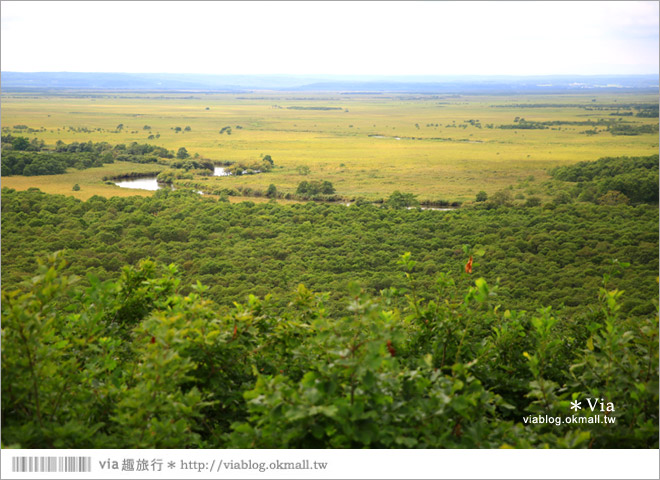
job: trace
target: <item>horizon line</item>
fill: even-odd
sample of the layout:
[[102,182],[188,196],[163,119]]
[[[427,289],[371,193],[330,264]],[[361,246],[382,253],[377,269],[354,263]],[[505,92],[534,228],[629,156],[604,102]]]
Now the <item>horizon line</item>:
[[581,77],[596,76],[620,76],[624,77],[639,76],[658,76],[660,79],[660,72],[644,73],[592,73],[588,74],[582,73],[516,74],[474,74],[452,73],[435,74],[427,73],[386,74],[374,73],[211,73],[189,72],[139,72],[123,71],[119,72],[109,71],[83,71],[55,70],[24,71],[16,70],[0,70],[0,73],[23,73],[27,74],[50,73],[91,74],[128,74],[151,75],[197,75],[220,76],[315,76],[334,77],[341,76],[366,77],[541,77],[564,76],[577,76]]

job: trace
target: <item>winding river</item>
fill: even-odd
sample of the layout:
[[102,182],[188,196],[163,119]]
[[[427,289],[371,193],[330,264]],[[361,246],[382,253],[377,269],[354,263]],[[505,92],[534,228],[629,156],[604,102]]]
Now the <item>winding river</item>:
[[[161,189],[170,189],[174,190],[174,186],[164,183],[157,182],[157,176],[148,176],[146,177],[126,179],[114,182],[116,186],[123,188],[140,189],[144,190],[155,191]],[[215,166],[213,176],[228,176],[231,174],[226,171],[224,167]]]
[[[122,188],[142,189],[143,190],[155,191],[161,189],[169,189],[174,190],[175,188],[169,184],[157,182],[157,176],[149,176],[140,178],[126,179],[115,182],[116,185]],[[450,211],[455,210],[457,207],[406,207],[410,210],[419,208],[423,210]],[[225,168],[216,166],[214,170],[213,176],[230,176],[230,173],[226,172]],[[350,206],[352,203],[339,203],[346,206]],[[200,191],[196,192],[203,195],[204,193]]]

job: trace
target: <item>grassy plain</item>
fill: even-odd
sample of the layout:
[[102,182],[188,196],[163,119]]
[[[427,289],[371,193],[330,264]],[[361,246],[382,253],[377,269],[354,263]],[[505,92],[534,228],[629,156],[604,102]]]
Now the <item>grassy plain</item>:
[[[20,124],[39,131],[28,134],[52,145],[59,139],[65,142],[106,141],[112,144],[136,142],[159,145],[176,151],[180,147],[215,161],[256,161],[268,153],[277,167],[267,174],[207,179],[205,183],[236,188],[242,186],[264,191],[272,182],[281,193],[294,192],[302,180],[330,180],[339,194],[347,198],[362,197],[371,200],[385,198],[395,190],[417,194],[420,200],[472,201],[480,189],[490,194],[516,184],[527,194],[538,194],[534,185],[548,179],[547,170],[554,166],[594,160],[604,156],[647,155],[658,152],[658,135],[613,136],[603,126],[561,125],[542,130],[498,129],[500,125],[512,125],[517,116],[529,121],[559,121],[578,122],[616,119],[617,105],[657,103],[657,96],[629,94],[602,94],[490,96],[294,93],[207,94],[203,93],[78,93],[72,94],[2,94],[2,131],[26,135],[12,127]],[[4,177],[1,185],[22,190],[35,186],[48,193],[64,193],[87,199],[91,195],[147,195],[151,193],[105,185],[101,178],[112,173],[152,171],[159,167],[117,163],[113,165],[49,177]],[[657,119],[628,116],[620,120],[637,124],[657,124]],[[298,173],[299,166],[309,166],[309,175]],[[594,128],[600,131],[593,136],[583,132]],[[71,190],[76,182],[82,187],[78,193]],[[229,125],[232,134],[218,132]],[[519,183],[533,177],[523,188]],[[308,108],[331,107],[324,110]]]

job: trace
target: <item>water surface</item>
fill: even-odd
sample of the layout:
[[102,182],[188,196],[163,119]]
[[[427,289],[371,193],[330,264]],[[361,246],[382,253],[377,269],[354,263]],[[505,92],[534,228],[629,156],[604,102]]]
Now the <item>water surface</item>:
[[145,177],[139,178],[125,179],[115,182],[116,185],[122,188],[127,188],[147,190],[154,191],[161,189],[173,188],[169,185],[164,183],[158,183],[156,175],[151,177]]

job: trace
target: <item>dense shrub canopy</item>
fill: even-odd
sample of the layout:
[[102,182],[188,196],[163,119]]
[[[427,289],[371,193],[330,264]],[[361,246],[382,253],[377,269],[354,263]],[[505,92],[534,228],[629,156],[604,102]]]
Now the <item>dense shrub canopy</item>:
[[[605,160],[554,171],[558,179],[576,182],[580,198],[560,187],[550,204],[532,196],[516,207],[507,189],[472,207],[448,212],[418,209],[413,195],[396,193],[381,207],[359,203],[355,205],[250,203],[230,204],[183,189],[157,191],[152,197],[93,197],[86,201],[29,190],[2,189],[2,445],[26,448],[415,448],[658,448],[658,207],[644,185],[658,171],[656,163],[647,158]],[[165,177],[192,176],[196,160],[185,159]],[[14,155],[93,156],[93,151],[66,153],[30,151],[25,148]],[[581,423],[531,423],[540,417],[579,418]],[[147,159],[137,143],[118,151]],[[583,410],[571,411],[571,402],[583,402]]]
[[[110,282],[88,276],[89,288],[76,283],[55,257],[41,265],[37,275],[19,289],[2,289],[2,441],[5,446],[32,448],[470,448],[529,447],[658,448],[658,322],[653,316],[631,320],[620,314],[621,291],[608,289],[608,278],[598,296],[597,315],[581,323],[546,308],[530,313],[499,308],[498,287],[478,278],[462,292],[449,275],[439,275],[434,292],[419,290],[416,275],[419,265],[407,253],[398,262],[408,278],[407,291],[385,290],[379,299],[368,296],[356,284],[351,286],[352,299],[340,317],[330,318],[324,306],[328,298],[299,286],[290,304],[282,309],[268,297],[261,301],[252,295],[225,314],[218,314],[199,282],[188,295],[181,295],[177,269],[142,260],[136,268],[126,267]],[[585,409],[573,414],[586,423],[529,424],[530,417],[569,417],[571,401],[585,401]],[[602,399],[613,406],[608,413],[586,409],[586,400]],[[602,416],[615,419],[613,424],[592,422]],[[401,310],[391,305],[398,298],[408,302]]]
[[[137,163],[155,163],[163,159],[174,159],[173,153],[162,147],[134,142],[128,145],[122,144],[112,146],[106,142],[72,142],[70,145],[58,140],[54,147],[47,147],[43,141],[34,140],[30,142],[24,137],[15,137],[11,135],[2,135],[3,148],[2,157],[2,176],[23,175],[27,176],[60,174],[65,173],[67,168],[75,168],[80,170],[112,163],[116,160]],[[209,162],[205,162],[204,168],[209,168]]]
[[436,275],[443,271],[461,272],[462,244],[483,245],[487,254],[478,270],[490,278],[502,277],[500,296],[512,307],[530,310],[545,305],[588,311],[597,294],[602,275],[609,271],[613,258],[632,265],[621,273],[618,286],[627,292],[623,307],[626,313],[651,313],[656,290],[658,238],[656,206],[604,206],[580,203],[559,205],[553,210],[531,207],[461,210],[445,212],[414,209],[385,209],[369,205],[350,207],[312,203],[287,206],[246,202],[232,205],[181,190],[157,192],[153,197],[106,198],[94,197],[85,202],[68,197],[43,194],[38,191],[2,191],[3,284],[13,284],[33,274],[36,258],[61,249],[71,264],[71,272],[83,276],[90,271],[102,279],[109,279],[125,264],[135,265],[140,259],[149,257],[164,263],[175,263],[180,266],[185,285],[199,280],[210,287],[208,297],[227,307],[251,294],[262,295],[272,292],[285,297],[300,282],[318,291],[332,291],[331,312],[340,307],[334,302],[346,294],[349,281],[358,281],[373,295],[386,288],[403,286],[394,260],[401,251],[410,250],[420,263],[418,279],[425,288],[431,289]]
[[571,166],[553,168],[552,175],[557,179],[570,182],[579,182],[578,187],[584,199],[595,201],[600,197],[610,191],[620,192],[634,203],[658,203],[658,179],[659,159],[658,155],[640,157],[606,157],[594,162],[580,162]]

